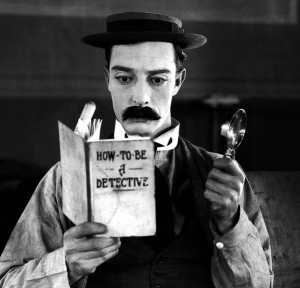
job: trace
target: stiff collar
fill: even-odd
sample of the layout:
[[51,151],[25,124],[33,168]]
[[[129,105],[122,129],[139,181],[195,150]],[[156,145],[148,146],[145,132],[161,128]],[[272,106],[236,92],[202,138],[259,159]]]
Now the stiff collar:
[[[179,134],[179,130],[180,124],[176,119],[172,118],[172,122],[170,127],[162,132],[158,134],[153,136],[154,143],[160,144],[156,151],[165,151],[174,149],[177,146]],[[116,119],[115,126],[114,135],[114,139],[119,140],[121,140],[129,138],[138,138],[138,136],[133,136],[127,135],[124,129],[120,123]]]

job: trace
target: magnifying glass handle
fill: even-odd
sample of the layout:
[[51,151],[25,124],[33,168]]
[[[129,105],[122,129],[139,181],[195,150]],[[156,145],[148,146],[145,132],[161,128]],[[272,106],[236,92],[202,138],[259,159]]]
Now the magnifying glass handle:
[[235,149],[231,149],[227,148],[225,154],[224,152],[224,156],[222,157],[226,158],[230,158],[234,160],[235,160],[235,158],[236,154]]

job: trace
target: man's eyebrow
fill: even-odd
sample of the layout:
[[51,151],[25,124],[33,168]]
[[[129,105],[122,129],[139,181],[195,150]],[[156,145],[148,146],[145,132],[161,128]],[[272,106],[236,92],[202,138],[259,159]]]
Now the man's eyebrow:
[[[118,65],[116,65],[112,67],[111,66],[111,70],[120,71],[129,72],[133,72],[134,70],[134,69],[129,67]],[[164,73],[170,74],[172,72],[168,69],[154,69],[156,70],[151,70],[147,71],[148,76],[149,75],[152,75]]]
[[168,69],[158,69],[156,70],[151,70],[147,72],[149,75],[161,74],[164,73],[169,74],[172,72]]
[[128,72],[132,72],[134,69],[127,67],[119,65],[116,65],[112,67],[111,70],[121,71]]

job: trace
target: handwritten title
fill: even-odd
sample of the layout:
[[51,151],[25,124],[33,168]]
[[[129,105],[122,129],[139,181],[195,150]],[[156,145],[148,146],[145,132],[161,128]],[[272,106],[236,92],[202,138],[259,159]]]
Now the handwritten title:
[[[143,172],[143,165],[141,165],[142,160],[147,160],[147,150],[121,150],[117,152],[115,151],[96,151],[96,160],[105,164],[106,170],[108,172],[117,170],[119,177],[105,177],[96,179],[96,188],[108,188],[124,190],[133,190],[136,188],[149,186],[148,177],[140,176],[141,172]],[[128,172],[134,172],[134,177],[132,177],[132,173],[127,177]],[[123,164],[116,166],[115,163],[116,161]]]

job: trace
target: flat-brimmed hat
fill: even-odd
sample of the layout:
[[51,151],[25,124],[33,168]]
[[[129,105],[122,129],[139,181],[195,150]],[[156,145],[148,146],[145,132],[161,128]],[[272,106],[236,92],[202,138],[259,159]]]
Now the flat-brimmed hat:
[[114,14],[107,17],[106,22],[107,32],[94,34],[86,36],[81,39],[84,43],[101,48],[106,48],[115,45],[126,44],[149,41],[168,42],[178,44],[183,49],[192,49],[197,48],[205,44],[207,40],[205,36],[189,33],[185,33],[180,20],[174,17],[160,14],[137,12],[126,12],[124,13]]

